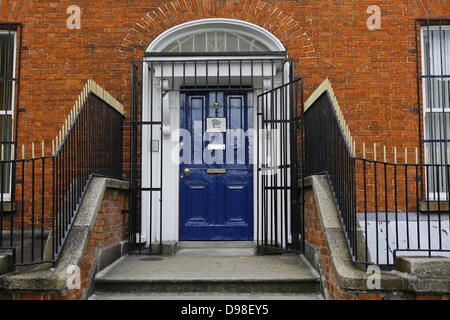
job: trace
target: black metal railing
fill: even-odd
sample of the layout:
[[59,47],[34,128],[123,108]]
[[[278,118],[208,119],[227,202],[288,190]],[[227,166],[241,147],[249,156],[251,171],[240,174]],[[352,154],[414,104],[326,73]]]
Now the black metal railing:
[[[9,194],[1,191],[0,208],[0,250],[9,250],[14,255],[16,267],[48,262],[55,262],[60,254],[90,180],[95,175],[122,179],[122,151],[123,115],[107,104],[94,94],[90,94],[83,108],[77,113],[65,134],[52,149],[53,155],[45,156],[44,144],[32,145],[31,150],[23,148],[16,153],[24,159],[0,161],[0,174],[11,169],[14,183],[14,187]],[[31,157],[25,157],[31,153]]]
[[317,174],[328,174],[336,203],[351,252],[355,261],[364,264],[375,264],[383,266],[393,266],[396,255],[448,255],[450,251],[450,228],[449,211],[450,201],[448,184],[450,172],[450,164],[420,164],[418,152],[397,154],[396,150],[389,153],[392,161],[387,161],[387,150],[374,147],[373,160],[355,157],[353,147],[339,122],[335,109],[328,94],[324,93],[304,114],[305,132],[306,176]]
[[[403,163],[371,160],[359,158],[355,159],[358,174],[357,215],[356,219],[361,232],[360,243],[356,248],[354,254],[357,259],[365,263],[374,263],[380,265],[394,265],[396,255],[447,255],[450,251],[450,231],[449,208],[450,201],[448,187],[449,165],[413,164],[406,163],[408,156],[404,156]],[[440,179],[445,179],[445,187],[440,183]]]
[[356,231],[357,227],[355,211],[355,163],[352,156],[351,143],[344,134],[335,109],[334,109],[330,98],[326,92],[310,107],[303,113],[305,130],[304,146],[305,158],[305,177],[315,174],[328,174],[335,197],[337,206],[342,218],[342,222],[348,238],[350,247],[352,252],[356,252]]

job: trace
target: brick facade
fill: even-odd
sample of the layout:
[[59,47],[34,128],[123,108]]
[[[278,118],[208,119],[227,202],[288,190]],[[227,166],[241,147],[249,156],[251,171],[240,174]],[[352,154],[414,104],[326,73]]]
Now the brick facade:
[[[1,2],[0,21],[24,23],[22,62],[21,106],[27,110],[20,114],[19,145],[44,140],[48,142],[55,136],[80,89],[89,78],[94,79],[123,102],[128,113],[130,102],[130,58],[140,59],[153,39],[166,29],[187,21],[216,17],[239,19],[259,25],[276,35],[288,50],[289,56],[297,59],[296,73],[306,79],[307,95],[327,76],[332,82],[351,131],[359,144],[376,142],[387,147],[418,147],[418,116],[412,109],[417,108],[416,79],[416,57],[410,50],[415,48],[414,18],[450,17],[450,1],[414,1],[410,0],[372,1],[359,0],[349,1],[270,1],[252,0],[206,1],[192,0],[162,1],[56,1],[6,0]],[[366,22],[369,16],[366,9],[371,5],[379,5],[382,11],[382,25],[380,30],[369,31]],[[81,9],[81,30],[70,30],[66,27],[67,9],[71,5],[79,5]]]
[[[50,155],[51,140],[56,136],[80,91],[88,79],[93,79],[125,105],[125,115],[129,117],[131,96],[130,59],[142,59],[148,45],[165,30],[188,21],[215,17],[237,19],[253,23],[273,33],[285,46],[289,56],[296,59],[295,73],[305,79],[306,98],[325,78],[329,78],[358,148],[357,155],[361,155],[361,144],[377,143],[388,147],[415,148],[419,146],[417,103],[416,54],[410,50],[416,47],[415,18],[450,17],[450,0],[353,0],[345,1],[323,0],[274,1],[252,0],[177,0],[173,1],[141,0],[108,1],[54,0],[43,1],[31,0],[0,0],[0,22],[23,22],[20,108],[27,110],[19,114],[19,147],[25,143],[29,154],[31,142],[45,141],[46,151]],[[105,199],[103,205],[106,211],[99,215],[81,266],[84,287],[92,273],[92,264],[97,249],[124,238],[125,231],[123,217],[120,213],[125,195],[120,195],[113,199]],[[328,254],[314,205],[310,200],[306,209],[306,228],[308,240],[320,247],[326,282],[333,299],[370,299],[382,297],[371,293],[348,293],[340,289],[330,270]],[[377,5],[381,8],[382,20],[381,30],[370,31],[367,26],[367,7]],[[66,25],[67,7],[77,4],[81,9],[81,30],[69,30]],[[19,299],[81,298],[86,290],[66,292],[63,296],[34,295],[12,296]],[[130,153],[128,134],[126,129],[124,155],[125,161]]]

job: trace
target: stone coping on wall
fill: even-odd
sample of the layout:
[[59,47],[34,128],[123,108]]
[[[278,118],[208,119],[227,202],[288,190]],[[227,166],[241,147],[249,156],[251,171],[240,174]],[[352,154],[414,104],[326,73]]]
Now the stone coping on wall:
[[450,258],[446,257],[411,257],[397,257],[395,264],[395,268],[397,273],[406,279],[407,291],[426,294],[435,293],[450,293]]
[[[106,189],[110,189],[128,190],[130,186],[128,182],[113,179],[94,177],[90,183],[82,202],[76,218],[72,227],[60,256],[54,269],[50,264],[45,265],[41,265],[29,271],[23,272],[16,272],[7,274],[0,278],[0,290],[11,292],[21,291],[22,292],[32,292],[61,293],[67,291],[67,281],[71,274],[67,268],[72,265],[78,266],[82,258],[84,250],[87,244],[89,234],[99,211]],[[106,266],[107,262],[102,262],[102,257],[110,261],[112,252],[116,255],[115,260],[126,253],[126,243],[124,242],[102,248],[98,255],[97,268],[102,268]]]
[[304,105],[304,112],[307,112],[321,96],[325,93],[327,93],[330,100],[331,106],[335,113],[339,126],[347,144],[348,148],[354,158],[355,154],[355,141],[351,134],[349,128],[339,104],[338,100],[334,92],[333,88],[329,79],[327,77],[319,86],[309,97],[306,101]]

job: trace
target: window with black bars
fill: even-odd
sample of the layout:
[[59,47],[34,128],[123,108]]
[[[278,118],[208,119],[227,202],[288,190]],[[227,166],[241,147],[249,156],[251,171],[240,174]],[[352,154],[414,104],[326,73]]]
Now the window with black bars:
[[[17,111],[16,104],[18,100],[18,58],[17,54],[18,50],[18,34],[20,34],[20,24],[12,24],[2,23],[0,26],[0,160],[5,161],[12,159],[14,150],[15,126],[15,122],[16,118],[15,113]],[[10,200],[12,188],[12,168],[11,163],[3,162],[0,167],[0,191],[3,201]]]
[[418,102],[422,104],[423,130],[423,138],[422,143],[424,163],[430,165],[426,170],[425,175],[428,197],[432,200],[443,199],[448,192],[447,166],[450,162],[450,19],[418,19],[418,26],[419,33],[418,40],[421,45],[418,51],[421,57],[420,62],[421,67],[418,71],[422,94]]

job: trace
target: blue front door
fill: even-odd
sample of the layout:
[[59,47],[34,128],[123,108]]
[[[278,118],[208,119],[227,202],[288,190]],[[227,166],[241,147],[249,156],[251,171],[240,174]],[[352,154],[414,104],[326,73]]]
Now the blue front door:
[[180,126],[182,130],[181,139],[182,145],[180,171],[180,240],[201,240],[205,241],[220,240],[253,240],[253,184],[252,137],[248,130],[252,128],[253,120],[253,111],[248,100],[248,94],[243,92],[220,92],[190,93],[186,92],[181,94],[181,121]]

